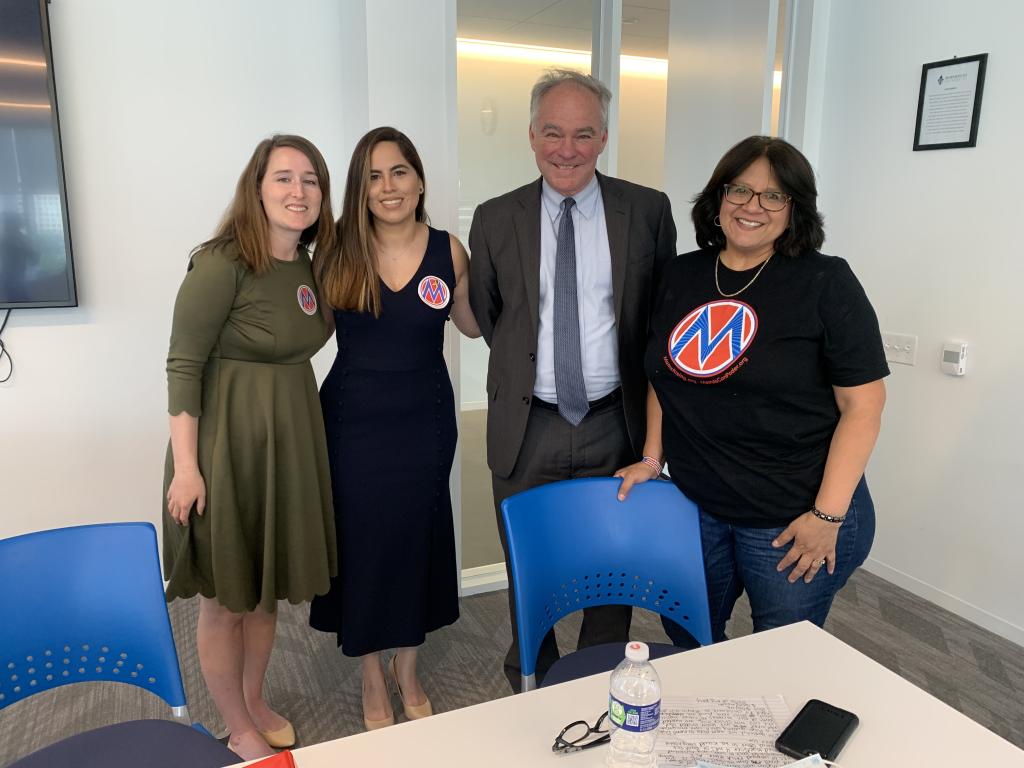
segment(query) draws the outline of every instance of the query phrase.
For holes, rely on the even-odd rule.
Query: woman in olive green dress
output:
[[[265,756],[296,741],[292,725],[263,701],[262,688],[275,634],[277,601],[303,602],[328,590],[330,577],[337,574],[333,510],[322,415],[310,359],[329,336],[306,246],[329,251],[335,240],[327,167],[317,148],[301,137],[281,135],[260,142],[242,174],[233,201],[216,235],[194,251],[175,304],[167,367],[171,437],[165,470],[164,562],[168,599],[201,595],[196,643],[204,678],[230,733],[229,747],[247,760]]]

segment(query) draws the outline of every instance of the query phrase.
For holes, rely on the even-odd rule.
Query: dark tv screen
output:
[[[0,308],[57,307],[77,305],[77,301],[66,205],[66,197],[50,45],[46,0],[0,0]]]

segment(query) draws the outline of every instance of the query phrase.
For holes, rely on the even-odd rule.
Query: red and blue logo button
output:
[[[450,289],[446,283],[441,278],[428,275],[421,280],[418,286],[417,292],[421,300],[428,306],[435,309],[443,309],[449,304],[451,297]]]
[[[310,287],[304,284],[299,286],[297,293],[297,299],[300,307],[304,313],[311,316],[316,313],[318,307],[316,296]]]

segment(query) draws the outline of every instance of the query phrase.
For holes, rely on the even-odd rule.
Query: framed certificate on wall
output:
[[[913,151],[946,149],[976,146],[979,119],[988,53],[923,64],[922,70]]]

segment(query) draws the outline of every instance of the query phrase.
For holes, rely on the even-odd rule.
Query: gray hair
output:
[[[557,86],[567,83],[571,84],[590,92],[598,99],[600,106],[603,130],[607,130],[608,124],[608,111],[612,94],[608,87],[600,81],[590,75],[585,75],[576,70],[568,69],[554,68],[545,71],[535,84],[531,92],[530,111],[530,117],[531,125],[535,125],[541,99],[549,92]]]

